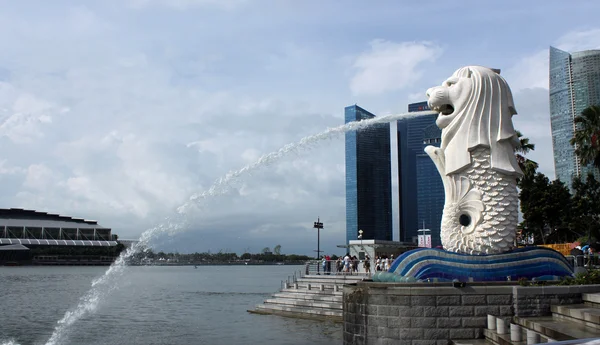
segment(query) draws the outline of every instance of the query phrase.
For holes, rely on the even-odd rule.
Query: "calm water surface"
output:
[[[257,344],[342,344],[342,325],[334,323],[251,314],[247,312],[279,289],[281,281],[302,266],[201,266],[196,269],[192,266],[170,267],[129,267],[117,290],[101,303],[96,311],[75,324],[65,344],[90,345],[124,345]],[[57,322],[65,312],[76,305],[79,299],[90,287],[91,281],[104,273],[107,267],[0,267],[0,345],[12,339],[17,345],[44,344],[51,334]]]

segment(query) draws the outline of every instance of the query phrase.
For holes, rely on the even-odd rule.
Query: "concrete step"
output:
[[[368,278],[365,276],[305,276],[296,279],[299,281],[313,281],[326,283],[333,282],[341,284],[348,283],[355,283],[363,280]]]
[[[294,317],[301,317],[303,316],[311,318],[317,316],[326,317],[334,321],[341,321],[343,316],[341,311],[325,309],[316,309],[305,307],[296,307],[286,306],[274,304],[260,304],[262,305],[257,305],[255,310],[249,312],[254,312],[266,314],[282,314],[282,312],[287,313],[293,314]]]
[[[449,343],[451,345],[495,345],[490,341],[486,339],[459,339],[457,340],[450,340]]]
[[[339,290],[341,291],[336,292],[332,289],[326,289],[323,291],[321,291],[317,288],[313,288],[309,291],[306,287],[302,288],[299,287],[299,289],[290,288],[286,289],[282,289],[280,292],[292,293],[296,293],[300,292],[304,294],[331,296],[343,296],[343,291]]]
[[[485,339],[489,341],[495,345],[526,345],[527,334],[525,329],[521,327],[521,337],[522,341],[514,342],[511,340],[511,336],[510,331],[506,334],[497,334],[496,330],[484,329],[483,331]],[[541,335],[540,336],[540,343],[552,342],[553,340]]]
[[[595,307],[584,304],[577,304],[573,305],[555,305],[551,306],[551,310],[555,319],[572,321],[585,326],[596,329],[600,331],[600,309]]]
[[[583,325],[579,323],[567,320],[558,320],[550,316],[548,317],[530,317],[524,318],[515,316],[514,321],[519,325],[535,331],[542,335],[558,341],[600,337],[600,331]]]
[[[345,284],[322,283],[302,282],[298,282],[298,289],[308,289],[308,285],[311,285],[311,289],[314,290],[319,290],[322,284],[324,288],[326,290],[334,290],[334,286],[338,286],[338,290],[341,291],[343,290],[343,285]],[[294,284],[289,284],[290,288],[294,288]]]
[[[284,317],[294,318],[299,319],[304,319],[317,320],[327,322],[341,323],[344,317],[332,316],[328,315],[308,314],[301,312],[278,310],[256,309],[252,310],[248,310],[249,313],[263,315],[274,315]]]
[[[319,308],[337,310],[342,311],[342,303],[328,302],[323,302],[306,300],[290,299],[286,299],[274,298],[272,299],[267,299],[263,302],[266,304],[277,304],[289,306],[297,306],[304,307]]]
[[[582,300],[585,302],[587,302],[595,304],[600,305],[600,293],[583,293],[582,296]]]
[[[293,299],[302,300],[306,300],[326,302],[331,302],[342,303],[343,299],[343,296],[322,295],[318,295],[312,294],[308,295],[300,292],[292,293],[283,292],[279,293],[272,294],[272,297],[277,298]]]

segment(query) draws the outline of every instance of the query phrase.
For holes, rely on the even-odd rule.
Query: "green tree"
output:
[[[522,212],[524,220],[522,225],[524,234],[528,235],[533,234],[536,243],[545,243],[544,226],[545,228],[543,207],[545,190],[546,190],[549,183],[548,178],[544,175],[540,173],[533,175],[525,175],[520,182],[520,191],[519,195],[521,212]]]
[[[261,252],[264,254],[269,253],[267,252],[271,252],[271,251],[269,247],[264,247],[266,248],[263,248]]]
[[[525,175],[533,175],[536,171],[539,166],[538,163],[527,158],[524,156],[535,149],[535,144],[531,143],[529,139],[523,136],[521,132],[517,130],[516,132],[519,143],[515,151],[516,159],[519,166]]]
[[[279,244],[275,246],[273,250],[274,254],[276,255],[280,255],[281,248],[281,244],[280,246]]]
[[[577,236],[570,233],[569,225],[572,214],[572,200],[570,192],[568,188],[564,183],[557,179],[548,184],[544,200],[545,204],[543,209],[545,222],[548,228],[552,242],[563,242],[561,239],[567,240],[568,238],[575,239]]]
[[[586,236],[586,242],[591,243],[593,239],[598,240],[600,237],[600,181],[596,180],[593,174],[589,174],[584,182],[582,178],[576,177],[573,181],[573,188],[575,192],[573,199],[573,208],[572,227],[579,230],[581,234]]]
[[[557,180],[551,182],[543,173],[537,173],[534,175],[525,175],[520,182],[520,191],[519,196],[521,209],[524,219],[522,226],[524,234],[533,234],[536,243],[540,243],[547,244],[549,235],[558,240],[570,231],[568,226],[571,213],[571,195],[567,187],[561,182]]]
[[[600,169],[600,107],[596,105],[592,105],[582,111],[583,112],[574,119],[576,129],[573,138],[569,141],[575,148],[575,153],[579,158],[583,166],[587,165],[591,163],[598,169]]]

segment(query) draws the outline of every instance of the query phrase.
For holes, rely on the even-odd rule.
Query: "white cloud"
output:
[[[68,108],[61,108],[49,102],[17,89],[8,83],[0,82],[0,137],[5,136],[15,142],[29,142],[34,138],[43,137],[43,132],[40,128],[42,125],[51,123],[54,116],[59,116],[68,112]]]
[[[23,186],[29,189],[37,190],[42,191],[46,190],[49,186],[54,186],[59,180],[53,171],[44,164],[33,164],[28,167],[26,177]]]
[[[17,166],[7,166],[7,160],[3,159],[5,160],[0,160],[0,175],[9,175],[22,174],[26,172],[26,171],[27,170]]]
[[[548,81],[549,65],[549,53],[548,49],[546,49],[525,57],[519,60],[516,65],[512,66],[502,73],[509,83],[513,92],[530,88],[541,88],[548,89],[549,85]]]
[[[353,64],[356,71],[350,82],[350,88],[354,95],[365,94],[380,94],[389,91],[400,90],[409,86],[419,80],[423,73],[421,64],[425,62],[434,62],[442,53],[442,48],[430,42],[403,42],[399,43],[383,40],[375,40],[370,43],[371,47],[369,51],[363,53],[356,58]]]
[[[549,81],[548,77],[549,71],[549,47],[525,56],[518,60],[516,64],[507,69],[505,75],[510,84],[513,91],[529,88],[541,88],[548,89],[549,85]],[[569,52],[600,48],[600,29],[591,29],[584,31],[572,31],[560,37],[555,41],[551,45],[559,49]]]
[[[583,50],[596,49],[600,48],[600,28],[595,28],[590,30],[580,31],[572,31],[562,36],[556,41],[555,45],[560,49],[568,51],[578,51]]]

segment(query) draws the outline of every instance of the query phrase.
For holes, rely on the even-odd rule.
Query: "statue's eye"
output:
[[[455,84],[456,84],[458,80],[455,78],[451,78],[447,80],[444,83],[445,86],[447,87],[451,87]]]

